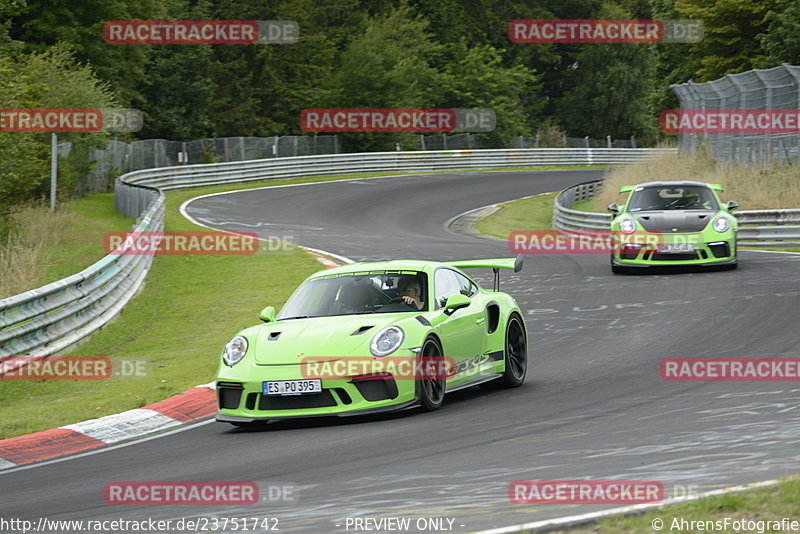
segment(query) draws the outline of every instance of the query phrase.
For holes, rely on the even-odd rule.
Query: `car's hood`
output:
[[[712,221],[717,211],[713,210],[699,210],[679,210],[643,211],[630,214],[649,232],[672,233],[700,232]]]
[[[387,313],[324,317],[283,320],[259,326],[256,338],[254,358],[257,364],[297,364],[307,357],[329,357],[333,359],[344,356],[370,356],[369,345],[374,335],[387,326],[399,324],[415,316],[407,313]]]

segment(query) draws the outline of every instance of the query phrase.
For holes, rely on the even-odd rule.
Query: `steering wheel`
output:
[[[403,299],[403,297],[395,297],[383,304],[384,307],[393,304],[400,304],[406,307],[413,310],[419,310],[420,308],[416,306],[415,302],[410,303],[406,303]]]

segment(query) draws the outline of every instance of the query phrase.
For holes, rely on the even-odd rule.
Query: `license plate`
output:
[[[321,379],[304,379],[302,380],[264,381],[262,385],[264,395],[296,395],[318,393],[322,392]]]
[[[659,252],[666,253],[689,253],[694,252],[694,245],[691,243],[675,243],[673,244],[663,244],[659,245]]]

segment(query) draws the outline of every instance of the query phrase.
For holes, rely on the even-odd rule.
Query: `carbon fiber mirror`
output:
[[[738,202],[734,201],[729,201],[727,204],[727,208],[729,212],[732,212],[733,211],[741,205]]]
[[[618,214],[620,210],[619,206],[615,203],[613,203],[608,206],[608,210],[614,214]]]

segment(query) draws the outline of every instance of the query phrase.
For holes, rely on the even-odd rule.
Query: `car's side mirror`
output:
[[[274,307],[268,306],[261,311],[259,318],[266,323],[275,322],[276,318],[276,311]]]
[[[444,308],[444,314],[450,315],[459,309],[467,307],[471,304],[471,302],[468,297],[460,293],[452,295],[446,300]]]
[[[734,201],[729,201],[727,204],[727,208],[730,213],[741,205],[738,202]]]
[[[614,214],[618,214],[620,210],[619,206],[615,203],[613,203],[608,206],[608,211],[612,212]]]

